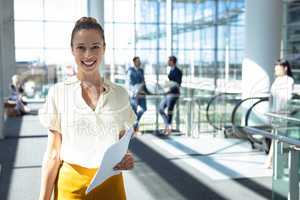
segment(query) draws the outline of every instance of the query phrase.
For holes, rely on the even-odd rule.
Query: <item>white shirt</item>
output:
[[[104,80],[104,84],[105,92],[101,94],[97,103],[95,110],[93,110],[87,105],[82,96],[81,81],[75,76],[54,85],[49,90],[46,102],[43,107],[39,111],[39,117],[41,122],[46,128],[60,132],[62,136],[62,140],[60,156],[63,161],[89,168],[95,168],[99,167],[99,162],[102,160],[105,150],[114,143],[119,140],[119,132],[132,125],[135,121],[136,117],[129,103],[129,97],[126,90],[120,86],[114,84],[107,80]]]
[[[291,99],[294,85],[294,79],[286,75],[284,76],[280,76],[276,78],[271,87],[272,103],[273,111],[279,111],[287,107],[287,101]]]

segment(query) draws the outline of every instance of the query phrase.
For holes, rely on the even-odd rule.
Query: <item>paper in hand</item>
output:
[[[88,193],[98,186],[102,184],[106,180],[111,177],[120,173],[121,173],[121,170],[116,170],[112,169],[123,159],[128,150],[129,143],[133,133],[133,129],[131,128],[126,131],[126,132],[120,140],[111,146],[107,149],[100,164],[100,166],[91,182],[86,191],[86,195]]]

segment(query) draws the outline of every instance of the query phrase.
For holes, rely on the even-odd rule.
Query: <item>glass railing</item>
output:
[[[274,143],[274,152],[273,156],[274,160],[273,165],[274,172],[273,181],[273,200],[280,200],[285,198],[290,199],[300,199],[299,192],[299,171],[300,167],[299,162],[300,153],[299,155],[300,146],[286,142],[281,142],[282,139],[298,142],[300,143],[300,119],[298,116],[294,115],[293,111],[287,110],[287,113],[270,113],[269,115],[272,120],[272,124],[274,128],[274,135],[279,137]]]
[[[231,117],[232,111],[235,105],[240,99],[240,95],[235,93],[220,93],[216,95],[210,91],[201,90],[188,88],[181,88],[181,94],[173,112],[173,131],[190,137],[197,138],[202,134],[208,133],[214,136],[218,134],[225,134],[226,138],[226,130],[231,127]],[[160,104],[165,96],[164,94],[153,94],[151,95],[146,95],[147,105],[147,110],[143,115],[140,121],[140,131],[145,132],[159,132],[165,128],[163,121],[158,112]]]
[[[183,134],[189,137],[193,137],[197,138],[201,133],[205,133],[214,131],[213,127],[208,124],[206,116],[206,108],[207,104],[211,97],[210,95],[202,96],[201,97],[197,96],[189,97],[180,96],[180,97],[174,109],[173,114],[173,124],[172,128],[175,133]],[[146,95],[147,105],[147,111],[143,115],[140,121],[140,131],[145,132],[157,132],[162,131],[165,127],[164,123],[158,111],[160,104],[165,96],[166,95],[161,95]]]
[[[272,132],[266,131],[261,129],[248,127],[246,128],[248,133],[256,135],[260,134],[265,137],[272,139],[274,145],[273,152],[273,168],[272,191],[272,200],[281,200],[285,199],[294,200],[299,200],[300,198],[299,194],[300,172],[300,161],[299,163],[300,155],[300,105],[299,100],[293,99],[287,103],[286,107],[278,112],[269,112],[264,114],[270,119],[270,122],[273,128]]]

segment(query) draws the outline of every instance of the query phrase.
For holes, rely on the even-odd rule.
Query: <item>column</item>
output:
[[[270,86],[274,78],[273,76],[274,72],[274,63],[280,56],[281,32],[283,9],[282,0],[246,0],[246,26],[245,31],[246,35],[245,48],[245,55],[242,68],[242,84],[243,98],[258,96],[263,96],[269,93]]]
[[[171,56],[173,52],[172,51],[173,47],[172,35],[173,14],[172,13],[172,0],[166,0],[166,36],[167,42],[166,40],[167,48],[167,56]]]
[[[15,53],[14,30],[14,6],[13,1],[9,0],[0,0],[0,20],[1,28],[0,30],[1,44],[0,48],[2,48],[2,58],[0,62],[2,62],[2,74],[1,72],[2,77],[1,88],[3,91],[3,97],[8,97],[10,90],[11,77],[16,73]]]
[[[0,139],[2,139],[4,138],[3,127],[4,121],[4,117],[3,100],[3,91],[4,85],[2,84],[3,82],[3,69],[2,71],[3,67],[2,46],[2,41],[0,36],[0,84],[1,82],[0,89]],[[2,24],[1,22],[0,24],[0,30],[2,30]],[[1,21],[2,19],[1,13],[0,15],[0,23]]]
[[[9,96],[10,91],[10,87],[11,79],[12,75],[16,73],[15,55],[14,30],[14,19],[13,15],[14,11],[14,6],[13,1],[9,0],[0,0],[0,139],[4,138],[3,128],[4,122],[4,111],[3,106],[4,98]]]
[[[88,0],[88,16],[90,16],[96,18],[101,25],[102,26],[104,26],[104,0]]]
[[[88,0],[87,2],[88,12],[88,16],[96,18],[100,25],[105,29],[104,26],[104,0]],[[100,72],[105,78],[109,78],[112,81],[114,81],[113,75],[114,73],[113,69],[114,71],[113,57],[112,59],[111,66],[109,70],[105,68],[104,64],[105,62],[103,58],[103,60],[102,67],[99,68]],[[112,45],[114,44],[110,44],[108,45]],[[114,3],[114,0],[113,1]]]

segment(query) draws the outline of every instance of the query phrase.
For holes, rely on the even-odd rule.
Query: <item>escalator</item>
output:
[[[268,111],[269,105],[269,97],[251,97],[242,100],[237,104],[233,110],[231,117],[231,122],[234,133],[238,138],[243,138],[247,139],[250,143],[253,149],[258,148],[268,153],[271,145],[271,140],[260,135],[249,134],[245,127],[250,127],[271,132],[272,130],[272,126],[267,117],[264,113]]]
[[[221,93],[214,95],[208,102],[206,108],[206,117],[208,124],[212,127],[213,127],[215,133],[221,132],[223,133],[225,137],[229,137],[230,133],[232,132],[231,115],[234,108],[237,103],[240,102],[241,97],[240,93]]]

